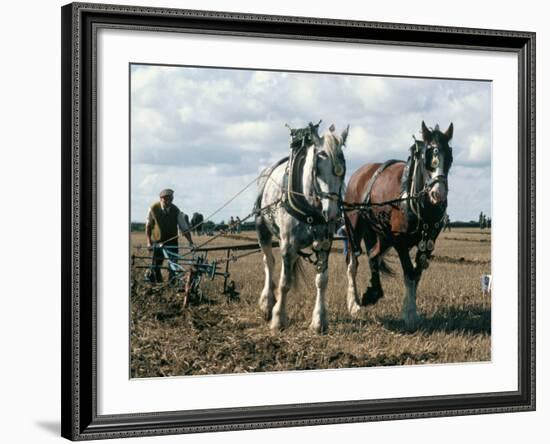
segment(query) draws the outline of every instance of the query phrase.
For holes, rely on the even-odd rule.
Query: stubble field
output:
[[[412,333],[406,330],[400,318],[401,303],[404,293],[403,278],[397,257],[393,252],[385,256],[396,276],[381,276],[385,295],[376,305],[367,307],[357,318],[351,318],[346,307],[346,266],[340,242],[334,242],[329,264],[330,276],[327,294],[329,330],[327,335],[315,335],[308,330],[315,297],[314,266],[303,263],[304,275],[288,299],[289,327],[282,332],[272,333],[258,308],[258,300],[264,281],[262,254],[254,254],[241,258],[230,266],[231,277],[236,283],[240,296],[239,301],[230,301],[222,294],[223,278],[202,281],[203,299],[184,308],[182,295],[171,288],[147,284],[143,281],[144,269],[133,269],[130,301],[131,329],[130,339],[131,376],[135,378],[150,377],[378,366],[489,361],[491,357],[491,298],[481,295],[480,276],[491,271],[491,241],[490,230],[463,228],[442,233],[436,243],[435,254],[418,287],[417,296],[418,311],[421,321],[418,329]],[[254,233],[248,231],[237,238],[218,238],[208,246],[239,244],[256,241]],[[365,256],[360,256],[358,278],[360,294],[365,290],[370,274]],[[132,233],[133,251],[139,255],[145,253],[136,247],[145,243],[144,233]],[[211,238],[195,237],[194,242],[198,245]],[[209,254],[209,258],[225,258],[225,253]],[[276,280],[280,262],[277,257]]]

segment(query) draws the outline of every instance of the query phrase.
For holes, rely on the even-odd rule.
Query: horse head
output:
[[[430,202],[434,205],[441,205],[447,202],[448,185],[447,177],[453,161],[452,148],[448,145],[453,135],[453,122],[445,132],[441,132],[438,125],[432,130],[428,129],[423,120],[422,125],[422,134],[423,142],[419,153],[421,166],[423,171],[424,187],[428,194]]]
[[[343,150],[349,131],[349,125],[339,136],[335,132],[335,126],[331,125],[329,129],[321,136],[319,143],[313,146],[312,159],[312,194],[322,208],[322,214],[327,223],[335,223],[339,215],[339,204],[344,183],[344,178],[346,170],[346,165]]]

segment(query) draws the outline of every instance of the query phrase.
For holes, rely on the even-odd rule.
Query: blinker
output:
[[[343,167],[338,163],[339,164],[334,164],[334,166],[333,170],[334,174],[338,177],[343,176],[343,175],[345,171]]]

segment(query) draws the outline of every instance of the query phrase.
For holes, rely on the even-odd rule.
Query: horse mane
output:
[[[343,137],[334,133],[334,127],[332,126],[323,133],[322,139],[322,149],[326,151],[329,156],[334,167],[335,173],[340,172],[343,174],[336,174],[339,175],[343,175],[345,172],[345,162],[342,148],[341,148],[343,141]]]
[[[322,142],[322,148],[327,150],[333,152],[337,151],[342,142],[342,137],[335,134],[333,130],[327,129],[323,134],[321,138]]]

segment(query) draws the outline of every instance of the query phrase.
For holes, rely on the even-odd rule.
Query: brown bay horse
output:
[[[430,257],[446,216],[448,186],[447,178],[452,162],[452,150],[449,144],[453,134],[453,123],[445,132],[441,132],[438,125],[431,131],[422,121],[422,140],[416,140],[410,151],[410,156],[407,162],[392,160],[382,163],[364,164],[350,178],[345,196],[346,229],[349,238],[347,307],[352,315],[357,314],[362,306],[375,304],[383,295],[379,272],[389,272],[382,255],[392,247],[397,251],[404,274],[405,292],[402,308],[402,317],[407,329],[417,328],[416,290],[423,270],[428,267]],[[356,277],[362,240],[366,248],[371,274],[370,284],[360,300],[358,296]],[[410,256],[410,249],[417,247],[414,266]]]

